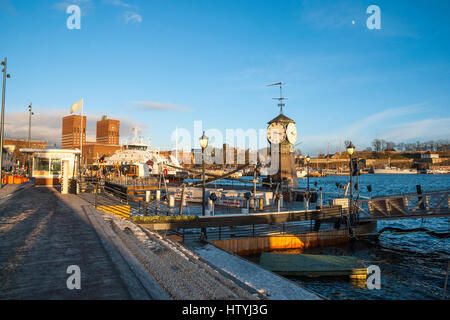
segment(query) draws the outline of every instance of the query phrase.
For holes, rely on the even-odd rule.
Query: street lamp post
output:
[[[28,148],[31,148],[31,116],[35,114],[32,111],[32,103],[30,103],[29,107],[28,105],[29,115],[29,122],[28,139]],[[28,174],[29,176],[31,172],[30,163],[30,154],[28,154]]]
[[[309,184],[309,164],[311,159],[309,155],[307,155],[305,159],[306,160],[307,168],[307,188],[308,194],[310,189]]]
[[[350,158],[349,166],[350,170],[350,191],[349,206],[349,210],[350,216],[352,219],[353,209],[353,164],[352,157],[355,148],[351,141],[347,147],[347,153],[349,154]]]
[[[202,149],[202,216],[205,216],[205,161],[204,157],[205,149],[207,148],[208,144],[208,138],[205,134],[205,132],[203,132],[203,134],[200,138],[200,145]],[[202,238],[206,240],[206,229],[202,228],[201,232],[202,234]]]
[[[5,57],[4,61],[1,62],[1,66],[4,68],[2,69],[3,75],[3,81],[2,102],[1,116],[0,125],[0,176],[0,188],[2,188],[2,181],[3,175],[2,171],[3,165],[3,153],[4,131],[4,123],[5,103],[6,78],[10,78],[10,74],[7,73],[7,58]]]
[[[306,209],[308,212],[309,206],[310,193],[309,176],[309,164],[311,159],[309,155],[307,155],[305,159],[306,160],[307,168],[307,184],[306,201]]]

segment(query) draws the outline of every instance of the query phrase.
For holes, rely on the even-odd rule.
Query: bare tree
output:
[[[380,139],[374,139],[372,142],[372,144],[374,151],[378,152],[383,150],[385,148],[383,148],[385,143],[384,140]]]

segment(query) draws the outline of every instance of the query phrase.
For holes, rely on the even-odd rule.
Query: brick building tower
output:
[[[96,136],[96,142],[99,143],[104,144],[119,145],[119,133],[120,121],[118,120],[107,119],[104,115],[101,120],[97,121]]]
[[[62,122],[62,143],[61,145],[62,149],[80,149],[82,144],[84,145],[86,142],[86,116],[76,115],[72,115],[63,117]],[[81,130],[83,131],[81,135]]]

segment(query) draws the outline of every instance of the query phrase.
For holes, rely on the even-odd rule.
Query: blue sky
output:
[[[215,128],[225,133],[226,129],[265,129],[268,121],[279,113],[273,97],[278,97],[278,88],[265,85],[281,81],[286,83],[284,91],[287,98],[285,114],[296,121],[303,153],[325,152],[329,142],[332,153],[338,148],[340,141],[352,140],[358,148],[366,148],[375,137],[398,142],[450,138],[450,36],[450,1],[332,1],[180,0],[78,0],[54,1],[0,0],[0,57],[8,57],[8,70],[12,77],[7,82],[6,135],[17,137],[27,137],[27,106],[31,101],[36,114],[33,119],[33,137],[60,143],[61,115],[67,115],[71,104],[83,97],[89,121],[88,136],[95,136],[95,121],[103,114],[122,120],[121,135],[125,139],[133,125],[141,126],[144,134],[151,136],[154,145],[166,148],[174,145],[170,138],[176,126],[193,132],[195,120],[202,120],[204,129]],[[82,13],[80,30],[70,30],[65,26],[68,15],[64,9],[71,4],[79,5]],[[377,4],[381,10],[381,30],[369,30],[366,25],[368,5]]]

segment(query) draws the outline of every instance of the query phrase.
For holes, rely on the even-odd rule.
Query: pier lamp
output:
[[[347,152],[350,156],[351,157],[353,155],[355,147],[352,143],[351,140],[349,144],[347,147]]]
[[[208,144],[208,138],[205,134],[205,131],[203,131],[203,135],[199,138],[201,149],[202,147],[202,216],[205,216],[205,162],[204,157],[205,149],[207,148]],[[206,229],[202,227],[201,234],[203,235],[201,235],[203,239],[206,239]]]
[[[28,148],[31,148],[31,118],[33,114],[34,116],[34,112],[32,112],[32,103],[30,103],[28,107],[29,115],[29,123],[28,130],[29,128],[28,137]],[[30,158],[30,154],[28,154],[28,175],[31,176],[31,168],[30,170],[31,165]]]
[[[353,165],[352,156],[354,152],[355,148],[351,141],[350,141],[347,147],[347,153],[349,154],[350,158],[349,166],[350,172],[350,192],[349,205],[349,209],[350,217],[352,217],[353,209]]]
[[[207,147],[208,145],[208,142],[209,138],[205,135],[205,131],[203,131],[203,135],[200,137],[199,142],[200,140],[200,145],[202,149],[203,152]]]
[[[309,155],[307,155],[305,159],[306,160],[307,168],[307,190],[309,194],[309,164],[311,159]]]
[[[7,58],[5,57],[1,64],[3,76],[3,80],[2,101],[1,110],[0,131],[0,190],[2,187],[2,180],[3,176],[2,172],[3,162],[3,155],[4,133],[4,119],[5,109],[6,79],[9,79],[11,76],[7,72]]]

